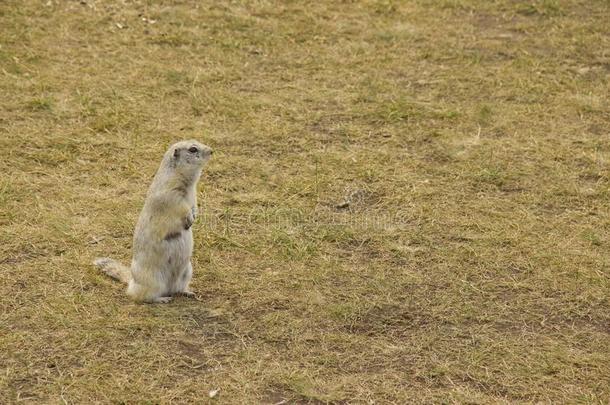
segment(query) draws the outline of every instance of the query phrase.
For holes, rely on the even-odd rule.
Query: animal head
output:
[[[194,140],[187,140],[176,143],[170,147],[167,153],[167,156],[172,167],[186,173],[190,172],[197,173],[201,171],[201,170],[210,159],[213,152],[211,148]]]

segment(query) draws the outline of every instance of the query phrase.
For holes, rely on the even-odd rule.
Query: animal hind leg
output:
[[[139,302],[152,303],[168,303],[172,300],[172,296],[163,296],[160,292],[138,283],[131,279],[127,290],[127,294],[132,297],[135,301]]]
[[[171,302],[173,298],[168,296],[164,296],[166,297],[158,297],[154,298],[150,301],[146,301],[146,302],[155,303],[167,303]]]
[[[175,283],[174,290],[174,295],[186,296],[187,297],[192,298],[196,297],[195,293],[194,293],[188,289],[188,286],[192,277],[192,266],[190,262],[184,267],[182,272],[177,279]]]

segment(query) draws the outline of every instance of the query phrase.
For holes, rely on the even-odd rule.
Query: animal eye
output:
[[[197,147],[193,146],[191,147],[187,150],[191,153],[197,153],[198,151]]]

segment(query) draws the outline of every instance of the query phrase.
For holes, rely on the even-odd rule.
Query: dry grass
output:
[[[608,0],[541,0],[519,1],[441,0],[336,2],[62,1],[5,0],[0,3],[0,275],[0,402],[200,402],[218,387],[217,403],[262,403],[549,402],[609,403],[610,399],[610,129],[608,98],[610,33]],[[194,287],[201,300],[180,299],[168,306],[131,304],[120,286],[98,274],[89,263],[98,254],[129,260],[132,230],[148,183],[167,144],[194,136],[217,150],[199,189],[205,217],[195,225]]]

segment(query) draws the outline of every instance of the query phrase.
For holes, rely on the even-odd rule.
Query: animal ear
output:
[[[175,149],[173,154],[174,158],[178,158],[179,154],[179,149]]]

